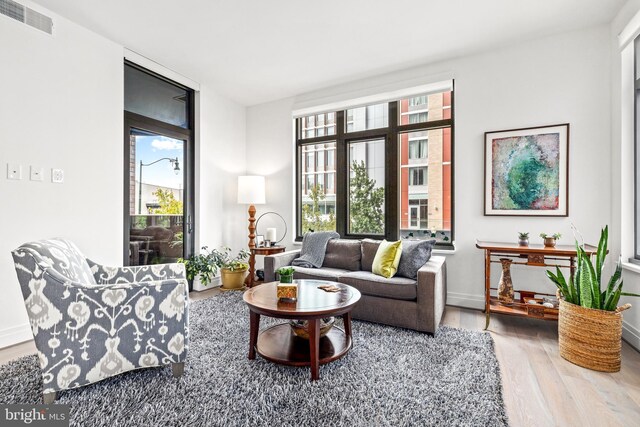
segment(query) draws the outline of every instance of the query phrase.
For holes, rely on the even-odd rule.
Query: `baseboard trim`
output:
[[[23,324],[0,330],[0,348],[4,348],[34,339],[32,333],[29,323],[25,323]]]
[[[623,328],[622,335],[624,340],[638,351],[640,351],[640,330],[636,328],[627,322],[623,320]]]
[[[476,309],[484,309],[484,304],[485,304],[483,295],[471,294],[452,292],[447,292],[447,305]]]

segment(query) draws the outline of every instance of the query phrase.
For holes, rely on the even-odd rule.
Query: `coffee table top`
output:
[[[322,280],[294,280],[298,285],[298,297],[296,301],[287,302],[278,300],[276,293],[277,282],[264,283],[245,292],[243,298],[245,302],[252,309],[266,315],[273,315],[274,317],[295,315],[315,317],[326,314],[332,315],[338,312],[347,312],[362,297],[358,290],[350,286],[340,283]],[[337,292],[325,292],[317,286],[329,284],[337,286],[341,290]]]

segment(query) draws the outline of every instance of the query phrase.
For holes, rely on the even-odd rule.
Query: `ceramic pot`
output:
[[[509,305],[513,304],[514,300],[514,292],[510,269],[510,265],[512,264],[512,260],[505,258],[501,258],[500,261],[502,265],[502,272],[499,283],[498,290],[498,299],[501,303],[505,305]]]
[[[222,290],[240,290],[244,289],[244,283],[245,279],[248,274],[247,269],[237,270],[232,271],[228,269],[223,268],[221,271]]]
[[[211,282],[205,285],[202,282],[199,275],[195,277],[192,283],[192,287],[193,291],[202,291],[212,289],[212,288],[220,285],[220,276],[216,276],[212,278]]]
[[[547,247],[555,247],[556,245],[556,239],[552,237],[546,237],[548,238],[544,238],[544,246]]]
[[[529,244],[529,240],[527,239],[519,239],[518,244],[521,246],[528,246]]]

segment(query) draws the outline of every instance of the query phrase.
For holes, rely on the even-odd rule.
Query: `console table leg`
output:
[[[248,358],[252,360],[256,358],[255,349],[257,342],[258,334],[259,330],[260,314],[255,313],[252,311],[250,311],[250,342],[249,349]]]
[[[484,330],[487,330],[490,322],[490,312],[488,309],[486,312],[486,321]]]
[[[319,330],[320,323],[319,319],[311,319],[308,321],[309,333],[310,358],[311,366],[311,380],[314,381],[319,379],[319,348],[320,328]]]
[[[491,269],[491,251],[487,249],[485,252],[485,307],[486,321],[485,330],[488,329],[489,324],[490,320],[490,298],[491,298],[490,294],[491,290],[490,291]]]

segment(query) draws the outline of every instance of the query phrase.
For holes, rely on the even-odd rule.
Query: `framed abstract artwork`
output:
[[[513,216],[568,216],[569,123],[549,126],[498,131],[485,133],[485,160],[484,215]]]

